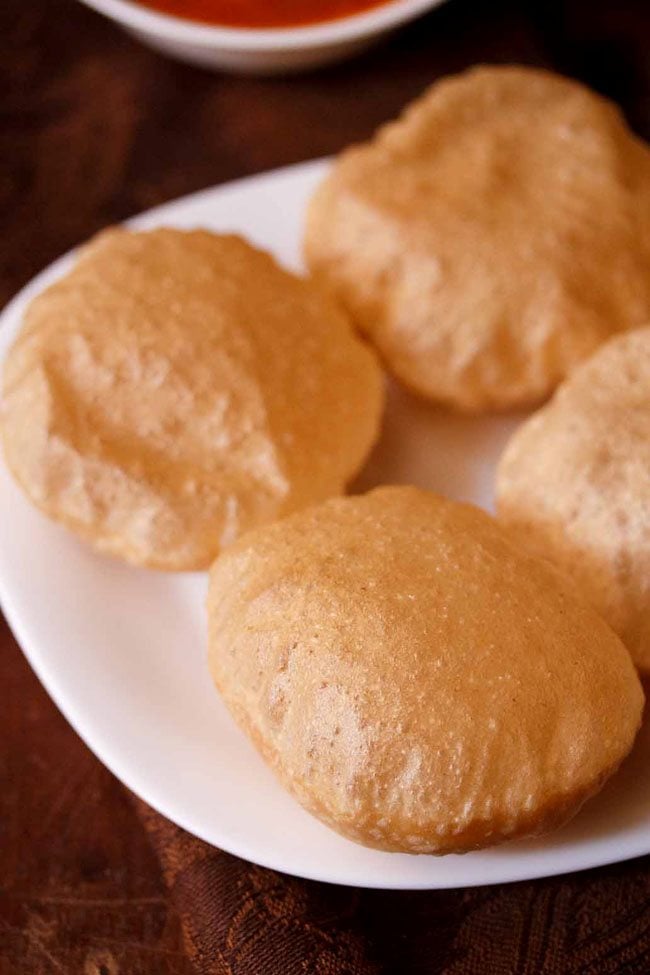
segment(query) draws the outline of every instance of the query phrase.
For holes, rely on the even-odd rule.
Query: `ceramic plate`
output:
[[[0,597],[7,618],[28,659],[55,702],[91,749],[128,787],[170,819],[210,843],[252,861],[288,873],[331,882],[381,888],[444,888],[521,880],[592,867],[650,852],[650,734],[647,730],[620,774],[568,827],[543,839],[508,844],[491,851],[439,858],[391,854],[369,850],[345,840],[308,815],[282,789],[230,717],[212,687],[207,671],[203,604],[207,578],[202,575],[168,575],[134,569],[98,555],[30,507],[0,463]],[[383,438],[356,486],[364,488],[383,482],[410,482],[490,508],[494,466],[504,442],[522,417],[465,419],[426,405],[391,387]],[[196,194],[147,213],[132,222],[139,227],[168,225],[240,232],[272,251],[287,267],[299,267],[299,236],[305,201],[328,164],[319,162],[293,167]],[[25,303],[69,265],[67,256],[41,275],[6,309],[1,320],[0,353],[4,353],[19,325]]]

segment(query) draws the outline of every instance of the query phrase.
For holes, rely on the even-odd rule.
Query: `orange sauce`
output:
[[[167,14],[214,25],[244,28],[277,28],[301,26],[342,18],[382,5],[387,0],[138,0],[141,4]]]

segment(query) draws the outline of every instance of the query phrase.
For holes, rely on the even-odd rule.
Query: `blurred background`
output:
[[[521,62],[549,66],[583,80],[619,101],[638,132],[650,136],[650,5],[644,0],[450,0],[353,60],[302,75],[274,78],[247,78],[215,74],[167,60],[136,43],[113,24],[74,0],[1,0],[0,15],[2,125],[0,131],[0,201],[3,217],[1,300],[5,299],[47,262],[101,226],[190,191],[261,170],[335,152],[348,143],[368,136],[380,122],[390,118],[438,76],[478,62]]]

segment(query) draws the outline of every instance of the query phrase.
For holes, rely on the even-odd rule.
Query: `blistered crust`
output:
[[[500,518],[512,526],[528,549],[553,561],[568,574],[625,642],[640,670],[650,675],[650,328],[643,328],[612,339],[567,379],[550,403],[516,431],[506,448],[497,472],[497,502]]]
[[[365,496],[333,500],[245,536],[218,559],[212,571],[208,600],[211,672],[225,702],[287,788],[311,812],[351,839],[380,849],[418,853],[462,852],[545,830],[564,822],[598,789],[630,749],[640,722],[643,695],[631,659],[621,642],[593,610],[566,589],[554,569],[521,553],[506,530],[484,513],[414,488],[381,488]]]
[[[465,411],[481,411],[535,404],[545,398],[571,369],[617,329],[639,326],[650,320],[650,151],[630,133],[617,107],[576,83],[540,70],[514,67],[481,67],[437,83],[398,120],[382,128],[371,142],[343,152],[310,202],[304,249],[311,272],[341,300],[399,379],[416,392]]]
[[[381,374],[373,353],[356,338],[343,314],[314,286],[282,270],[270,257],[236,237],[165,229],[139,234],[117,229],[102,234],[81,250],[75,268],[35,299],[26,312],[24,326],[8,356],[4,372],[2,434],[8,467],[36,505],[101,549],[136,564],[163,569],[202,569],[242,531],[339,492],[361,465],[377,434],[383,394]]]

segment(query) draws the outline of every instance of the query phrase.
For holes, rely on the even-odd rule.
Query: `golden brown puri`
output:
[[[481,67],[437,83],[397,121],[381,129],[372,142],[344,151],[310,203],[304,248],[311,272],[331,289],[380,351],[390,369],[412,390],[465,411],[484,411],[536,403],[548,395],[569,370],[616,330],[644,324],[650,317],[650,151],[630,133],[617,107],[576,83],[543,71],[517,67]]]
[[[481,511],[412,487],[388,487],[360,496],[332,500],[244,536],[214,563],[208,597],[210,663],[213,677],[228,707],[291,793],[311,812],[351,839],[380,849],[418,853],[459,852],[546,830],[565,822],[617,767],[630,748],[640,724],[643,694],[628,652],[615,634],[546,562],[523,555],[508,530]]]
[[[548,558],[566,571],[626,644],[639,668],[650,675],[650,327],[616,336],[573,373],[558,390],[552,401],[524,424],[511,439],[500,462],[497,477],[497,501],[500,518],[512,526],[529,549]]]
[[[236,237],[165,229],[140,234],[116,229],[102,234],[81,250],[75,268],[31,302],[21,332],[5,363],[2,429],[6,459],[14,475],[35,505],[103,550],[139,565],[170,570],[204,569],[242,531],[339,492],[362,463],[377,434],[383,394],[381,373],[374,355],[354,334],[345,316],[315,286],[284,271],[267,255]]]

